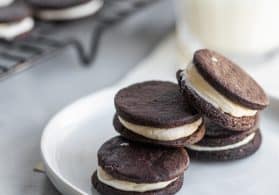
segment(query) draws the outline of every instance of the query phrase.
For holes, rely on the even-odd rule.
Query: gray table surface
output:
[[[32,171],[35,165],[41,160],[39,147],[41,134],[44,127],[52,116],[61,109],[78,98],[89,94],[97,90],[114,84],[120,79],[134,66],[150,53],[157,43],[173,29],[174,21],[174,16],[171,6],[171,2],[166,0],[144,10],[108,32],[104,35],[97,61],[92,68],[83,68],[79,66],[79,63],[73,50],[69,49],[62,52],[56,57],[44,62],[32,69],[17,75],[7,80],[0,82],[0,109],[3,113],[0,117],[0,173],[0,195],[35,195],[48,194],[57,195],[58,193],[44,174],[36,173]],[[89,27],[83,27],[72,31],[77,34],[82,35],[89,30]],[[89,36],[82,36],[85,43]]]

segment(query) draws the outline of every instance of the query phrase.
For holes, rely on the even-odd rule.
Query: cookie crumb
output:
[[[121,143],[120,146],[129,146],[129,143]]]
[[[217,58],[213,56],[212,58],[211,56],[211,60],[214,62],[218,62],[218,59]]]

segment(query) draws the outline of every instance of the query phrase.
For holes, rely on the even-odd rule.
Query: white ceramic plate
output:
[[[116,135],[112,125],[112,118],[114,114],[113,97],[115,93],[116,89],[108,89],[80,100],[69,106],[59,113],[50,121],[45,130],[42,137],[41,144],[42,155],[48,176],[59,191],[66,195],[91,194],[99,194],[91,187],[90,178],[97,165],[97,151],[103,142]],[[279,195],[279,183],[278,179],[279,171],[279,100],[272,99],[269,108],[263,113],[261,127],[263,135],[263,144],[259,151],[254,155],[248,158],[237,161],[222,163],[210,163],[192,162],[188,170],[185,174],[184,185],[178,195],[189,194],[197,195],[201,194],[214,195],[233,195],[237,194],[254,195],[263,195],[261,194],[275,195]]]

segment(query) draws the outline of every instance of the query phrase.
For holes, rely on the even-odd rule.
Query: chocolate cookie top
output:
[[[88,2],[91,0],[26,0],[26,2],[30,4],[33,7],[39,9],[60,9],[72,7],[77,6]]]
[[[203,49],[195,52],[193,61],[199,72],[215,89],[228,98],[251,109],[262,109],[268,105],[269,101],[267,96],[264,91],[255,80],[236,64],[220,54],[216,52],[207,49]]]
[[[252,133],[257,131],[258,129],[258,125],[257,125],[249,130],[245,131],[238,131],[240,132],[230,130],[220,126],[213,122],[207,119],[205,120],[206,132],[204,137],[199,143],[198,141],[197,145],[208,146],[223,146],[233,144],[238,142],[242,140],[246,137],[250,135]]]
[[[0,23],[4,23],[15,22],[19,21],[27,17],[32,16],[32,12],[31,11],[28,7],[21,3],[15,3],[11,5],[6,7],[0,7]]]
[[[185,149],[181,148],[172,149],[160,147],[156,147],[148,145],[139,144],[134,142],[131,142],[119,136],[111,139],[102,145],[98,152],[98,162],[101,167],[109,174],[118,179],[123,180],[140,183],[153,183],[161,181],[168,181],[177,177],[184,173],[189,163],[189,158],[187,153]]]
[[[197,112],[190,108],[182,94],[179,91],[179,87],[175,84],[170,82],[158,81],[148,81],[141,83],[135,84],[121,90],[116,94],[115,99],[115,106],[118,114],[126,120],[133,123],[145,126],[149,126],[161,128],[169,128],[179,126],[190,123],[197,120],[201,116]]]

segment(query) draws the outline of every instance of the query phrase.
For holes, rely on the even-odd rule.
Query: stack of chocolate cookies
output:
[[[99,192],[103,194],[143,194],[147,195],[170,194],[175,194],[182,187],[184,171],[188,168],[189,162],[189,157],[184,147],[199,142],[205,134],[204,121],[200,114],[189,106],[180,92],[178,85],[170,82],[158,81],[149,81],[141,83],[135,84],[121,90],[115,95],[115,102],[116,112],[113,122],[115,129],[119,132],[121,136],[113,138],[107,142],[99,149],[98,156],[98,168],[92,178],[92,183]]]
[[[239,159],[251,155],[261,146],[261,135],[259,129],[259,111],[268,106],[268,99],[261,87],[246,73],[234,63],[217,53],[209,50],[199,50],[194,55],[193,62],[184,70],[178,71],[177,76],[179,85],[164,81],[148,81],[132,85],[122,89],[117,93],[114,100],[116,111],[113,121],[114,128],[121,135],[113,138],[103,144],[98,152],[98,167],[92,177],[92,184],[101,194],[112,195],[138,194],[153,195],[174,194],[179,191],[183,183],[183,175],[189,165],[189,157],[201,160],[213,160],[218,161]]]
[[[194,108],[206,118],[205,122],[206,128],[206,135],[201,141],[195,144],[191,144],[186,146],[192,158],[203,160],[233,160],[242,158],[253,154],[261,146],[261,134],[259,130],[259,119],[260,111],[266,107],[269,103],[268,97],[258,83],[236,64],[223,56],[213,51],[206,49],[195,52],[193,59],[189,66],[184,70],[178,70],[177,75],[178,82],[184,96],[191,105]]]

